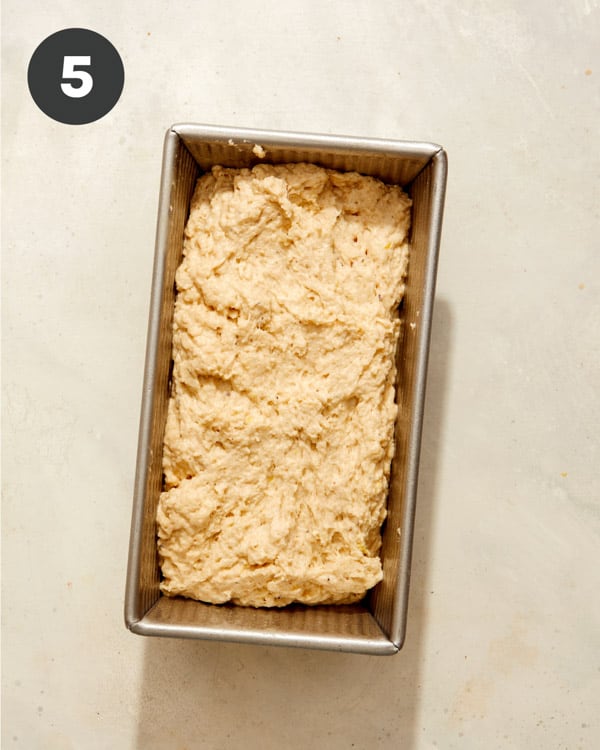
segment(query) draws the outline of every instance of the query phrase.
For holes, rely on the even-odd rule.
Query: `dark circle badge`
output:
[[[28,67],[28,84],[31,95],[38,107],[48,116],[59,122],[76,125],[89,123],[99,119],[108,113],[118,101],[124,85],[124,70],[121,58],[114,46],[105,37],[91,30],[79,28],[72,28],[59,31],[46,38],[37,48],[33,54]]]

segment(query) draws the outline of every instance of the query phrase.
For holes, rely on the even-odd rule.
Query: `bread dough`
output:
[[[176,276],[177,293],[174,312],[172,393],[169,402],[163,457],[165,484],[157,514],[163,592],[209,602],[259,606],[356,602],[382,578],[380,526],[384,520],[396,414],[394,362],[400,324],[398,312],[407,267],[410,200],[401,189],[355,173],[341,173],[309,164],[257,165],[252,170],[215,167],[198,180],[185,233],[184,256]]]

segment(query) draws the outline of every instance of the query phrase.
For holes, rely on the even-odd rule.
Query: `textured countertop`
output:
[[[3,691],[2,747],[29,750],[178,750],[246,748],[339,748],[592,749],[600,746],[600,398],[600,151],[598,146],[600,6],[596,0],[465,2],[178,2],[51,4],[7,0],[3,5]],[[407,643],[395,657],[370,657],[213,643],[142,639],[124,629],[122,610],[163,133],[177,121],[436,141],[449,151],[449,173],[424,431]],[[59,125],[37,109],[26,86],[27,65],[35,47],[55,30],[83,26],[105,35],[119,49],[125,68],[124,94],[110,114],[88,126]]]

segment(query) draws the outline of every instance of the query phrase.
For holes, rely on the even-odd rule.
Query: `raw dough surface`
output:
[[[396,413],[394,360],[400,325],[398,311],[407,267],[410,200],[401,189],[355,173],[341,173],[308,164],[278,165],[260,164],[248,171],[216,167],[198,180],[185,233],[184,256],[176,275],[177,292],[174,316],[172,388],[164,444],[165,489],[160,498],[158,520],[163,592],[215,603],[231,602],[254,606],[356,602],[382,578],[380,527],[384,519]]]

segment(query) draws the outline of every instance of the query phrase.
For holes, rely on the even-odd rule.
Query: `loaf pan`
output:
[[[429,344],[446,179],[447,163],[444,149],[433,143],[243,129],[193,124],[172,125],[165,138],[138,447],[125,600],[125,623],[132,632],[143,635],[230,641],[267,645],[278,645],[382,655],[397,653],[405,638],[419,460]],[[399,411],[382,548],[383,579],[358,605],[316,606],[293,605],[280,609],[257,609],[228,605],[215,605],[161,595],[155,512],[162,487],[162,447],[169,394],[175,273],[182,256],[184,226],[188,216],[191,196],[198,176],[216,164],[231,167],[251,167],[258,162],[277,163],[307,162],[342,171],[354,171],[403,186],[413,200],[409,269],[401,313],[404,322],[398,354],[397,398]]]

